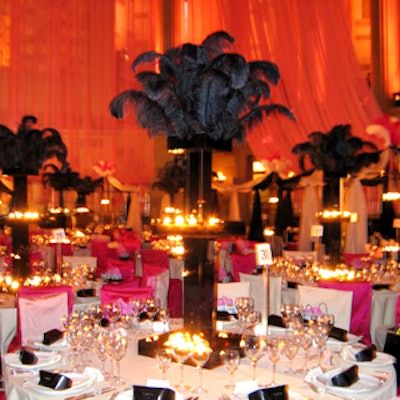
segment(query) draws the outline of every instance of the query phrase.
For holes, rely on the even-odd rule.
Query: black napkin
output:
[[[229,312],[223,311],[217,311],[217,320],[220,321],[228,321],[230,320],[230,316],[231,314],[227,313]]]
[[[288,394],[288,389],[287,385],[279,385],[281,386],[277,386],[269,388],[259,389],[249,394],[248,397],[249,400],[287,400],[289,399]]]
[[[63,337],[63,332],[57,329],[53,329],[48,331],[43,334],[43,339],[42,343],[46,345],[49,345],[57,341]]]
[[[377,350],[375,345],[373,343],[365,348],[356,353],[355,356],[354,355],[356,361],[362,362],[366,361],[370,361],[376,358],[377,354],[376,355]]]
[[[95,295],[95,290],[92,288],[88,288],[84,289],[79,289],[76,293],[78,297],[94,297]]]
[[[64,390],[72,387],[72,379],[71,379],[64,375],[47,371],[41,370],[39,372],[40,376],[39,385],[45,386],[51,388],[55,390]]]
[[[353,366],[332,377],[331,381],[333,386],[344,387],[348,387],[359,380],[358,371],[358,367],[357,365],[353,365]]]
[[[271,325],[279,327],[285,327],[285,325],[282,316],[272,314],[268,316],[268,324]]]
[[[38,360],[37,356],[35,355],[33,351],[26,347],[22,347],[19,351],[19,359],[22,364],[27,365],[33,365],[37,364]]]
[[[175,393],[172,389],[166,388],[149,387],[143,386],[133,385],[133,400],[175,400]]]
[[[347,342],[348,340],[348,336],[347,338],[348,331],[344,329],[337,327],[333,326],[329,333],[329,337],[331,337],[338,340],[343,342]]]

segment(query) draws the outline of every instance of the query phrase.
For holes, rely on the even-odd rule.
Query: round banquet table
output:
[[[133,384],[138,385],[146,385],[147,379],[162,379],[154,358],[138,355],[133,341],[129,341],[130,346],[126,355],[121,362],[121,375],[127,383],[116,390],[120,392],[129,390]],[[339,397],[327,393],[323,394],[313,392],[304,381],[304,375],[289,375],[284,372],[288,367],[288,360],[280,360],[277,365],[276,381],[278,385],[287,384],[290,392],[294,395],[293,399],[334,399]],[[203,385],[209,392],[200,396],[201,400],[216,400],[225,394],[231,399],[244,399],[248,397],[233,396],[232,391],[224,388],[230,379],[224,365],[211,370],[205,369],[203,373]],[[19,374],[12,375],[8,366],[5,370],[7,400],[40,400],[49,399],[49,396],[34,392],[24,387],[26,381],[34,378],[31,373]],[[396,395],[396,385],[395,372],[393,366],[380,367],[380,372],[387,379],[378,389],[368,392],[358,393],[352,392],[350,396],[343,396],[344,399],[353,399],[386,400],[393,399]],[[271,381],[272,375],[272,366],[265,356],[257,363],[256,374],[257,381],[261,384],[265,384]],[[252,368],[247,358],[242,358],[240,365],[234,376],[234,382],[249,382],[252,378]],[[198,384],[198,371],[193,367],[184,365],[184,382],[195,388]],[[173,363],[167,374],[167,378],[171,385],[177,384],[180,376],[179,369],[176,363]],[[300,353],[295,359],[294,367],[299,368],[304,361]],[[100,364],[93,353],[91,366],[100,368]],[[94,387],[103,387],[109,384],[101,382],[86,390],[90,393]],[[336,353],[335,358],[336,362],[344,368],[344,362]],[[96,396],[97,399],[110,399],[111,393]],[[51,367],[63,369],[65,365],[61,363]],[[191,395],[190,391],[183,393],[183,398],[187,398]],[[374,369],[368,369],[368,373],[375,374],[379,373]],[[318,360],[314,359],[309,362],[312,367]],[[51,398],[58,399],[65,398],[61,396],[51,396]],[[325,365],[329,362],[329,358],[326,358]]]

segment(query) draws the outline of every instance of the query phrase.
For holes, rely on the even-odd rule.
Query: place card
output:
[[[256,261],[256,265],[259,266],[267,266],[272,265],[273,261],[271,249],[271,247],[269,243],[257,243],[256,245],[255,243]]]

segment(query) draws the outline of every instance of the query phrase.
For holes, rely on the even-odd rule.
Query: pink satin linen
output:
[[[245,255],[233,253],[231,255],[233,278],[235,282],[239,282],[240,278],[239,274],[240,272],[250,274],[256,269],[256,265],[255,254],[253,253],[247,254]]]
[[[182,281],[179,279],[169,279],[168,302],[168,307],[170,310],[172,318],[178,318],[182,317],[183,313],[182,307],[183,301]]]
[[[325,281],[319,280],[319,287],[337,289],[337,290],[352,291],[353,293],[352,312],[350,326],[350,333],[361,336],[363,336],[363,342],[366,344],[371,344],[370,326],[371,322],[372,291],[373,286],[371,282],[345,282]]]
[[[131,314],[131,308],[129,305],[129,300],[135,298],[147,298],[152,297],[152,293],[153,289],[150,287],[139,287],[139,283],[138,279],[128,283],[112,284],[107,284],[103,286],[100,290],[100,296],[101,304],[103,305],[115,302],[118,302],[122,307],[122,312],[124,313]]]
[[[106,272],[107,268],[108,258],[117,258],[116,249],[110,248],[108,247],[109,241],[101,240],[93,240],[91,244],[91,254],[93,257],[97,257],[97,265],[96,276],[100,278],[102,274]]]
[[[134,262],[131,260],[122,260],[111,258],[109,258],[107,262],[107,273],[116,269],[120,272],[121,277],[123,280],[130,281],[134,279]]]
[[[396,313],[395,318],[395,323],[398,328],[400,325],[400,295],[397,299]]]

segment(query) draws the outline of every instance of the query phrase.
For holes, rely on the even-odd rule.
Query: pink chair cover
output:
[[[239,282],[240,278],[239,274],[240,272],[250,274],[256,269],[256,265],[255,254],[253,253],[248,254],[244,255],[242,254],[232,253],[231,256],[232,265],[233,279],[235,282]]]
[[[400,296],[398,296],[397,301],[396,312],[395,319],[395,323],[398,328],[400,325]]]
[[[71,286],[39,286],[37,287],[22,287],[18,290],[17,297],[17,331],[15,336],[12,342],[9,347],[9,351],[13,351],[21,345],[21,313],[19,299],[33,299],[55,294],[62,293],[66,292],[68,297],[68,313],[71,313],[73,309],[74,299],[74,294]],[[51,316],[48,317],[51,319]]]
[[[168,307],[170,310],[172,318],[178,318],[182,317],[183,312],[182,311],[183,302],[182,281],[179,279],[170,279],[169,283],[168,298]]]
[[[158,266],[163,267],[166,269],[170,268],[169,267],[169,257],[168,252],[159,250],[141,250],[142,260],[143,264],[154,265]]]
[[[372,294],[373,286],[371,282],[345,282],[327,281],[319,280],[319,286],[321,287],[347,291],[353,291],[352,313],[350,325],[350,333],[361,336],[363,336],[363,342],[367,344],[371,344],[371,337],[370,332],[371,318]]]
[[[352,266],[358,268],[364,268],[364,267],[366,263],[361,259],[365,259],[370,256],[369,255],[368,253],[358,253],[360,254],[352,253],[348,253],[344,254],[344,263],[347,265]]]
[[[91,244],[91,256],[97,257],[97,265],[96,276],[100,278],[102,274],[106,272],[107,268],[108,260],[109,258],[113,258],[118,259],[116,249],[109,248],[108,245],[109,242],[104,240],[93,240]]]
[[[135,279],[134,278],[134,262],[131,260],[124,260],[109,258],[107,264],[107,273],[116,269],[120,272],[122,279],[127,281]]]
[[[152,293],[153,289],[150,287],[139,287],[139,280],[135,280],[127,283],[113,284],[108,284],[104,285],[100,290],[100,296],[101,304],[104,305],[109,303],[118,302],[121,304],[123,313],[130,314],[132,311],[129,305],[129,300],[135,298],[145,298],[152,297]]]
[[[65,256],[71,256],[73,255],[72,244],[70,243],[62,243],[61,247],[62,255]],[[56,249],[56,243],[50,243],[50,246]]]

